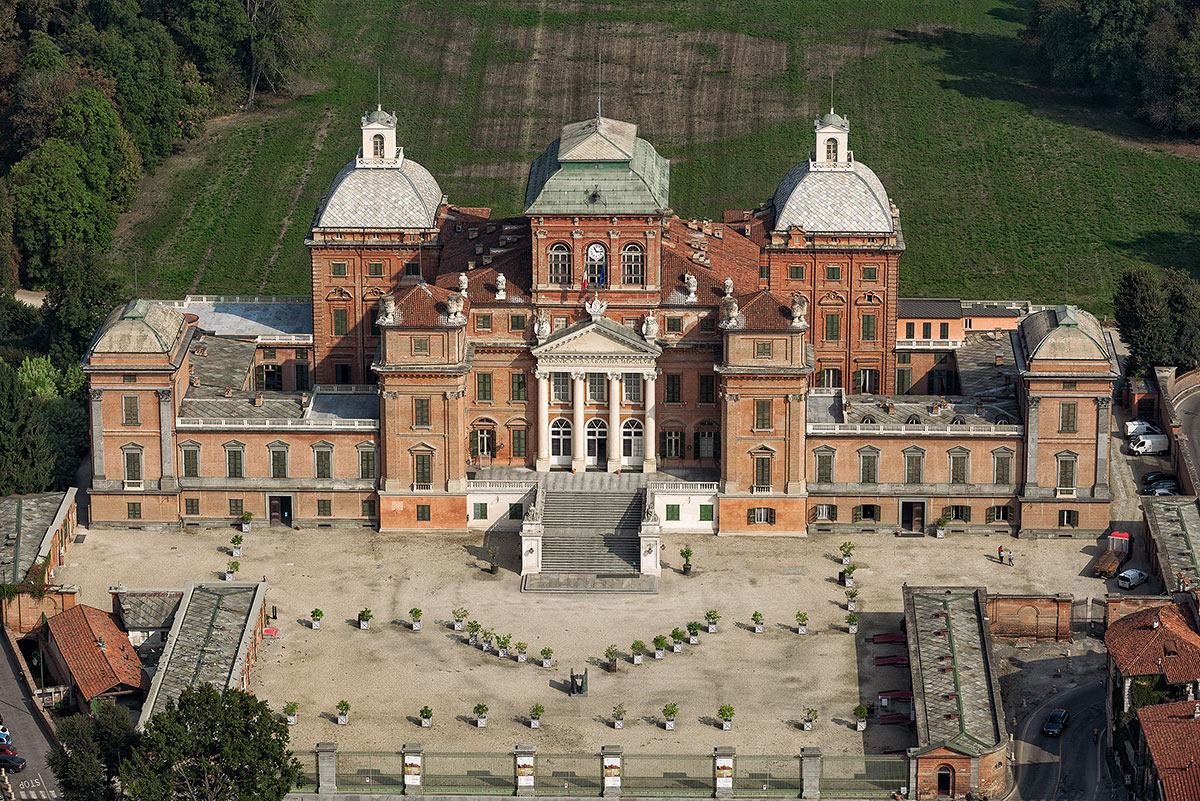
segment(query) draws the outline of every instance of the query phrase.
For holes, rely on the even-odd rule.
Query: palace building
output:
[[[1109,401],[1118,372],[1113,343],[1089,313],[1070,306],[897,297],[900,260],[906,246],[900,212],[877,176],[850,150],[850,122],[832,111],[815,122],[809,155],[782,176],[770,200],[758,208],[726,211],[721,221],[679,218],[670,207],[670,165],[631,123],[599,117],[568,124],[530,167],[522,216],[494,220],[489,209],[456,205],[397,141],[396,118],[378,108],[362,118],[362,150],[338,173],[315,212],[309,236],[313,290],[310,298],[192,296],[180,301],[136,300],[114,311],[96,335],[84,363],[91,391],[93,525],[157,527],[222,523],[242,515],[293,526],[363,525],[390,532],[477,529],[522,532],[525,573],[547,569],[573,515],[645,546],[617,556],[619,567],[656,571],[656,537],[671,531],[734,534],[1005,532],[1026,536],[1095,535],[1107,527]]]

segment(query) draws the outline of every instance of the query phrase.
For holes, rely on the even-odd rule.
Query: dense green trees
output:
[[[57,779],[64,797],[70,801],[115,801],[121,796],[114,782],[122,762],[128,758],[138,738],[127,709],[108,700],[96,706],[95,716],[75,715],[66,718],[55,728],[59,744],[48,753],[48,762]]]
[[[1136,267],[1128,270],[1121,276],[1114,294],[1114,314],[1122,337],[1129,347],[1133,363],[1133,373],[1159,366],[1172,366],[1187,370],[1200,365],[1200,285],[1190,275],[1178,270],[1156,271],[1147,267]]]
[[[10,364],[0,362],[0,496],[44,491],[50,486],[56,458],[50,446],[47,422],[42,410],[33,400],[30,393],[17,377],[15,368]]]
[[[1085,88],[1099,98],[1124,101],[1162,131],[1200,132],[1200,3],[1195,0],[1037,0],[1025,33],[1052,82]]]

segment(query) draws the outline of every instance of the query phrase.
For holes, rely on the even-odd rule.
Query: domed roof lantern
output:
[[[826,166],[846,165],[853,159],[848,147],[849,120],[835,113],[832,106],[829,112],[815,121],[815,145],[812,158],[813,165],[817,167]]]
[[[396,146],[396,115],[383,111],[380,103],[377,109],[369,112],[362,117],[361,127],[362,131],[362,147],[355,166],[370,168],[399,168],[403,160],[403,149]]]

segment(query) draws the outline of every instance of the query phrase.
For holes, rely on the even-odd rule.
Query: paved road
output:
[[[1200,451],[1200,393],[1195,393],[1178,404],[1176,408],[1182,420],[1181,430],[1188,441],[1194,458]]]
[[[27,768],[21,773],[10,776],[10,781],[17,799],[56,799],[61,797],[53,775],[47,766],[46,754],[51,744],[34,716],[34,703],[23,680],[14,656],[5,639],[2,646],[4,657],[4,665],[0,670],[0,712],[3,716],[3,722],[10,730],[15,748],[27,761]]]
[[[1094,727],[1103,730],[1105,693],[1102,682],[1090,681],[1080,687],[1049,697],[1026,717],[1016,738],[1017,786],[1016,799],[1047,801],[1056,799],[1108,801],[1112,796],[1112,790],[1101,769],[1101,744],[1093,743],[1091,733]],[[1041,727],[1050,710],[1060,706],[1071,712],[1072,722],[1061,738],[1050,738],[1042,734]]]

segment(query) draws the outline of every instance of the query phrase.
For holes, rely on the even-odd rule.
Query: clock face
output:
[[[604,247],[598,243],[594,243],[589,246],[586,252],[589,259],[595,262],[598,262],[604,259],[605,253]]]

